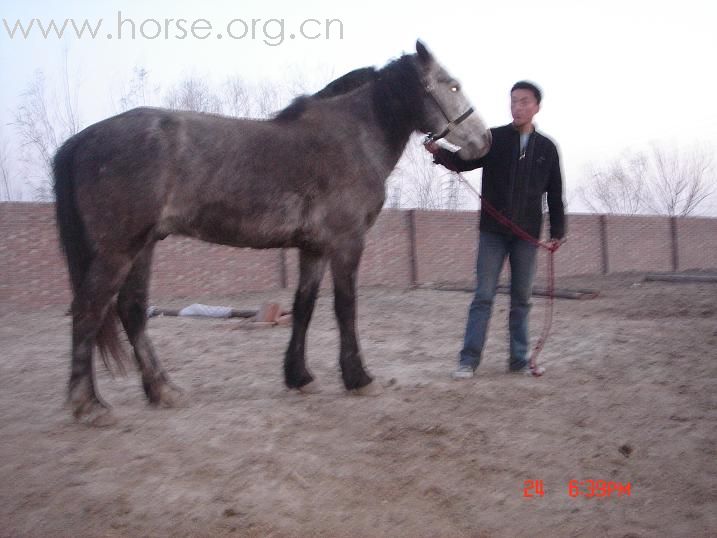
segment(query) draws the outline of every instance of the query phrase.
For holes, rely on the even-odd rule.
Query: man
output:
[[[551,242],[555,248],[565,240],[565,221],[560,163],[557,148],[551,140],[535,130],[533,119],[539,110],[542,97],[540,89],[529,81],[519,81],[511,88],[511,111],[513,123],[492,129],[492,145],[488,155],[468,162],[433,142],[426,143],[426,149],[434,154],[435,161],[454,171],[466,171],[483,167],[482,196],[484,201],[480,216],[479,248],[477,260],[477,286],[474,298],[470,306],[463,347],[460,353],[458,368],[452,373],[455,379],[472,378],[480,362],[500,273],[507,256],[511,269],[511,298],[509,320],[510,344],[509,371],[541,374],[543,370],[533,372],[529,371],[529,346],[528,319],[533,282],[535,274],[537,246],[516,236],[511,230],[491,216],[485,208],[489,204],[534,238],[539,238],[542,225],[543,197],[547,193]]]

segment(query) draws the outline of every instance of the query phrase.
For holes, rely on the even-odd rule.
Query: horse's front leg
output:
[[[362,363],[356,328],[356,287],[358,268],[363,248],[362,243],[335,253],[331,260],[331,268],[334,285],[334,306],[340,332],[340,349],[339,362],[344,384],[347,390],[357,390],[361,393],[369,393],[373,391],[368,388],[372,381],[372,377],[367,374]]]
[[[311,391],[309,387],[314,378],[306,368],[305,357],[305,350],[306,334],[313,312],[320,285],[326,266],[326,258],[320,254],[305,250],[301,250],[299,263],[300,267],[299,284],[296,290],[292,314],[293,320],[292,336],[285,357],[284,366],[285,382],[288,387]]]

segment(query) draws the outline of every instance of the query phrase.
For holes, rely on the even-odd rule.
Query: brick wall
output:
[[[569,240],[556,255],[557,276],[626,271],[666,271],[687,269],[717,268],[717,219],[630,216],[569,215]],[[432,282],[473,282],[477,239],[477,213],[411,210],[385,210],[369,233],[359,275],[359,284],[405,287]],[[152,299],[227,295],[238,292],[294,287],[298,278],[297,251],[235,249],[179,237],[170,237],[157,244],[153,266]],[[0,309],[34,309],[69,303],[70,297],[65,267],[58,247],[53,205],[36,203],[0,203]],[[544,276],[544,256],[541,252],[537,278]],[[322,283],[326,287],[331,285],[329,276]]]
[[[366,246],[361,262],[359,274],[359,285],[383,285],[400,287],[410,285],[411,277],[411,248],[409,211],[387,210],[382,212],[377,221],[370,231],[366,239]]]
[[[382,212],[366,238],[365,247],[359,270],[359,285],[382,285],[403,287],[411,284],[411,249],[409,212],[387,209]],[[294,288],[298,282],[298,251],[294,249],[286,250],[287,287]],[[327,288],[331,286],[330,267],[327,266],[327,273],[322,283],[322,287]]]
[[[677,252],[679,267],[683,269],[717,268],[717,219],[684,218],[676,220]]]
[[[475,270],[475,260],[477,249],[478,214],[474,212],[424,211],[413,211],[415,223],[417,283],[440,282],[458,282],[472,280]]]
[[[610,272],[639,271],[672,271],[672,249],[670,219],[665,217],[625,216],[618,216],[610,215],[606,217],[607,223],[607,237],[608,267]]]
[[[280,250],[270,250],[237,249],[203,242],[188,238],[171,236],[157,243],[154,256],[151,290],[154,297],[188,297],[200,295],[220,295],[230,293],[230,290],[260,290],[281,287],[281,282],[279,270]]]
[[[56,304],[68,304],[70,300],[69,286],[63,258],[59,249],[55,225],[54,206],[50,204],[22,203],[0,203],[0,306],[8,306],[34,308]]]
[[[555,253],[555,276],[568,276],[573,275],[603,273],[603,257],[601,227],[601,215],[568,215],[568,241]],[[547,252],[542,248],[538,256],[537,279],[542,280],[546,277],[546,262]],[[546,236],[547,222],[543,229]]]

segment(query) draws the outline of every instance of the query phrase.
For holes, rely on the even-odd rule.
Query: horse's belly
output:
[[[208,242],[238,247],[255,248],[274,248],[294,246],[299,225],[295,220],[281,215],[273,214],[253,215],[205,209],[191,216],[165,213],[158,227],[160,235],[178,234],[196,238]]]

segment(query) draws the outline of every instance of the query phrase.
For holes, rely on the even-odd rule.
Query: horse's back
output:
[[[73,189],[81,212],[91,224],[96,241],[107,241],[112,244],[132,242],[149,232],[159,238],[176,232],[214,242],[259,248],[292,245],[310,236],[321,242],[328,241],[326,219],[332,220],[331,229],[362,226],[366,211],[376,212],[383,199],[383,178],[376,178],[375,186],[365,184],[373,173],[369,155],[362,158],[357,150],[356,125],[346,108],[325,102],[320,107],[311,102],[294,119],[276,121],[240,119],[208,114],[151,108],[134,109],[94,124],[73,137],[66,145],[71,153]]]

